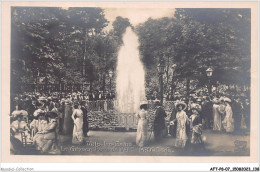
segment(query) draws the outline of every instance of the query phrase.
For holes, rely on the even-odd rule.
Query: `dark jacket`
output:
[[[154,135],[156,140],[157,140],[163,136],[163,132],[165,128],[165,117],[167,116],[166,113],[162,107],[161,106],[157,108],[155,113],[154,126]]]
[[[173,136],[174,137],[176,137],[177,121],[175,120],[174,125],[170,125],[169,130],[169,134]],[[176,119],[176,114],[177,112],[175,108],[172,110],[172,112],[170,117],[170,121],[174,121],[173,120]]]
[[[88,121],[87,111],[86,107],[82,106],[81,109],[83,113],[83,132],[85,136],[89,130],[89,126]]]
[[[205,118],[212,119],[213,119],[213,103],[211,102],[206,102],[202,107],[201,117],[205,119]]]

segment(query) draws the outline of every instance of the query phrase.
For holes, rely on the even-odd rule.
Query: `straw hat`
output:
[[[201,111],[201,106],[199,104],[193,103],[191,106],[191,110],[197,110],[198,112]]]
[[[224,101],[225,97],[220,97],[219,100],[219,102]]]
[[[36,117],[40,114],[45,113],[43,110],[39,109],[37,110],[33,113],[34,118],[35,117]]]
[[[185,102],[181,101],[177,101],[175,105],[176,109],[179,108],[177,107],[181,105],[183,108],[181,109],[185,110],[187,108],[187,104]]]
[[[197,98],[196,102],[197,101],[198,102],[202,102],[202,99],[201,98]]]
[[[146,101],[141,101],[140,103],[140,107],[142,105],[147,105],[149,103]]]
[[[18,114],[15,116],[13,116],[13,119],[16,120],[19,118],[23,118],[23,115],[22,114]]]
[[[22,115],[21,111],[20,110],[16,110],[12,112],[11,116],[15,118],[16,116],[21,115]]]
[[[147,107],[148,103],[147,101],[141,101],[140,104],[139,108],[140,107],[141,110],[142,106],[144,106],[146,105]]]
[[[231,103],[231,99],[227,97],[226,98],[225,96],[224,101],[227,102]]]

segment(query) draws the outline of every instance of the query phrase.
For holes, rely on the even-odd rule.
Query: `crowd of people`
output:
[[[243,135],[250,130],[250,104],[249,99],[245,98],[242,101],[241,97],[233,97],[233,99],[226,97],[218,97],[216,96],[212,97],[208,96],[203,99],[199,97],[197,98],[186,99],[185,97],[178,99],[174,101],[175,106],[172,110],[168,125],[165,119],[167,116],[163,106],[162,107],[158,100],[155,100],[155,117],[153,123],[153,131],[155,142],[170,134],[172,137],[176,138],[173,144],[176,148],[182,148],[195,152],[199,151],[204,148],[203,139],[204,141],[206,136],[202,137],[202,133],[204,129],[209,129],[219,133],[224,132],[230,134]],[[138,123],[136,141],[136,145],[143,146],[149,142],[150,138],[148,135],[147,115],[150,111],[147,111],[148,102],[142,102],[140,106],[140,111],[136,115],[138,119]]]
[[[57,154],[60,150],[56,147],[59,143],[59,138],[60,134],[72,135],[72,144],[84,144],[84,137],[88,137],[89,126],[88,117],[88,110],[92,110],[92,107],[87,107],[89,102],[97,102],[103,99],[114,100],[115,96],[111,93],[105,95],[101,92],[96,96],[92,93],[86,94],[78,93],[65,94],[53,93],[49,94],[31,93],[26,93],[16,96],[11,103],[10,125],[11,127],[11,149],[15,154],[25,142],[25,145],[29,143],[42,153],[50,153]],[[234,97],[230,98],[217,96],[195,97],[183,97],[177,97],[174,101],[174,106],[171,113],[169,123],[164,119],[168,116],[165,111],[165,107],[161,105],[158,99],[154,100],[155,106],[155,111],[152,131],[154,136],[154,141],[160,141],[165,136],[170,135],[176,139],[173,145],[179,148],[185,148],[189,147],[190,150],[200,150],[203,146],[203,138],[201,137],[203,129],[210,129],[214,131],[230,133],[231,134],[241,134],[250,129],[250,102],[248,98]],[[138,120],[137,129],[136,144],[141,147],[146,146],[151,137],[148,127],[148,113],[150,113],[148,103],[149,102],[145,101],[140,104],[140,110],[136,115]],[[104,110],[104,104],[100,103],[98,105]]]
[[[11,139],[12,147],[11,151],[15,153],[23,148],[23,144],[31,144],[34,148],[42,153],[47,153],[56,154],[60,151],[57,148],[57,144],[59,144],[59,134],[73,134],[72,144],[79,144],[83,143],[83,136],[87,137],[88,129],[88,120],[87,115],[86,100],[83,95],[79,94],[70,94],[65,97],[59,97],[54,93],[48,97],[46,95],[37,93],[38,94],[27,93],[22,94],[15,97],[12,103],[12,113],[10,114],[11,130]]]

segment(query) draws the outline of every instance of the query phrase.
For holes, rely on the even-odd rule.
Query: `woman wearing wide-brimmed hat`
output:
[[[184,148],[188,139],[187,130],[188,130],[187,128],[189,124],[189,120],[188,116],[187,116],[185,111],[184,111],[187,107],[186,103],[185,103],[182,101],[178,101],[175,106],[178,111],[176,115],[177,125],[176,137],[176,141],[175,146],[180,148]]]
[[[41,150],[43,146],[43,138],[42,131],[46,128],[48,124],[46,115],[47,114],[43,111],[40,112],[35,114],[36,116],[35,115],[35,120],[32,121],[30,125],[30,126],[34,132],[33,135],[34,133],[33,139],[33,143],[36,147],[37,150]]]
[[[24,130],[22,123],[23,116],[20,112],[20,114],[18,114],[14,116],[14,120],[11,124],[10,126],[14,134],[13,135],[14,137],[22,142],[21,132],[25,131]]]
[[[202,151],[203,147],[204,149],[203,142],[201,137],[202,131],[202,120],[199,114],[200,110],[200,106],[199,104],[195,104],[191,107],[192,115],[190,117],[190,127],[191,131],[190,138],[190,146],[191,150],[193,153]]]
[[[212,101],[213,105],[213,130],[216,131],[221,131],[223,127],[222,126],[222,118],[221,116],[223,115],[220,115],[224,112],[221,112],[220,106],[219,104],[220,102],[218,98],[214,98]]]
[[[147,109],[148,103],[146,101],[142,101],[140,104],[140,111],[136,113],[136,116],[138,120],[137,131],[136,139],[136,143],[139,147],[143,147],[147,142],[148,136],[148,114]]]
[[[226,97],[225,96],[224,101],[226,106],[225,109],[225,117],[223,121],[222,122],[223,126],[227,133],[232,133],[234,130],[234,121],[232,109],[230,105],[231,101],[231,99],[230,99]]]
[[[57,143],[57,139],[58,133],[57,134],[58,130],[57,132],[58,125],[57,121],[58,115],[54,112],[48,112],[46,116],[48,118],[49,122],[44,130],[42,131],[41,132],[43,136],[42,143],[42,147],[41,151],[44,153],[54,150]]]

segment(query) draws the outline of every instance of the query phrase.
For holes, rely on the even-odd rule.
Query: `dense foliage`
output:
[[[39,78],[43,78],[43,83],[81,83],[85,82],[90,83],[91,89],[105,89],[107,75],[110,70],[115,71],[117,54],[119,48],[122,43],[122,36],[127,26],[133,27],[127,18],[117,17],[113,24],[113,29],[105,33],[104,28],[109,24],[102,8],[72,8],[66,9],[58,8],[12,7],[11,55],[11,85],[13,93],[19,92],[21,84],[28,83],[33,83],[37,84]],[[156,89],[158,92],[158,73],[157,68],[160,58],[164,59],[166,63],[166,72],[164,76],[164,91],[173,93],[173,90],[182,89],[186,94],[190,94],[197,89],[205,86],[208,82],[205,71],[209,67],[213,68],[213,72],[212,83],[216,85],[216,81],[228,84],[249,85],[250,81],[250,66],[251,62],[250,57],[251,18],[249,9],[197,9],[175,9],[175,15],[170,18],[150,19],[134,28],[139,37],[140,43],[140,52],[142,60],[146,70],[146,84],[147,94],[153,93]],[[173,72],[171,66],[177,64],[176,70]],[[179,87],[177,83],[183,83]]]
[[[140,25],[137,28],[141,44],[140,49],[143,61],[147,69],[147,87],[151,93],[158,88],[158,82],[154,76],[158,73],[156,68],[160,58],[164,59],[166,63],[165,89],[174,89],[179,82],[184,82],[186,94],[189,94],[199,88],[204,86],[209,82],[205,70],[210,67],[214,70],[212,80],[213,85],[218,81],[224,84],[228,84],[249,85],[250,81],[250,59],[251,55],[250,50],[250,38],[251,34],[250,21],[250,10],[246,9],[176,9],[175,14],[172,18],[163,18],[155,20],[151,19]],[[173,78],[172,75],[171,66],[175,64],[177,65]],[[194,89],[190,89],[191,83],[196,85]],[[169,80],[176,79],[173,81]]]

